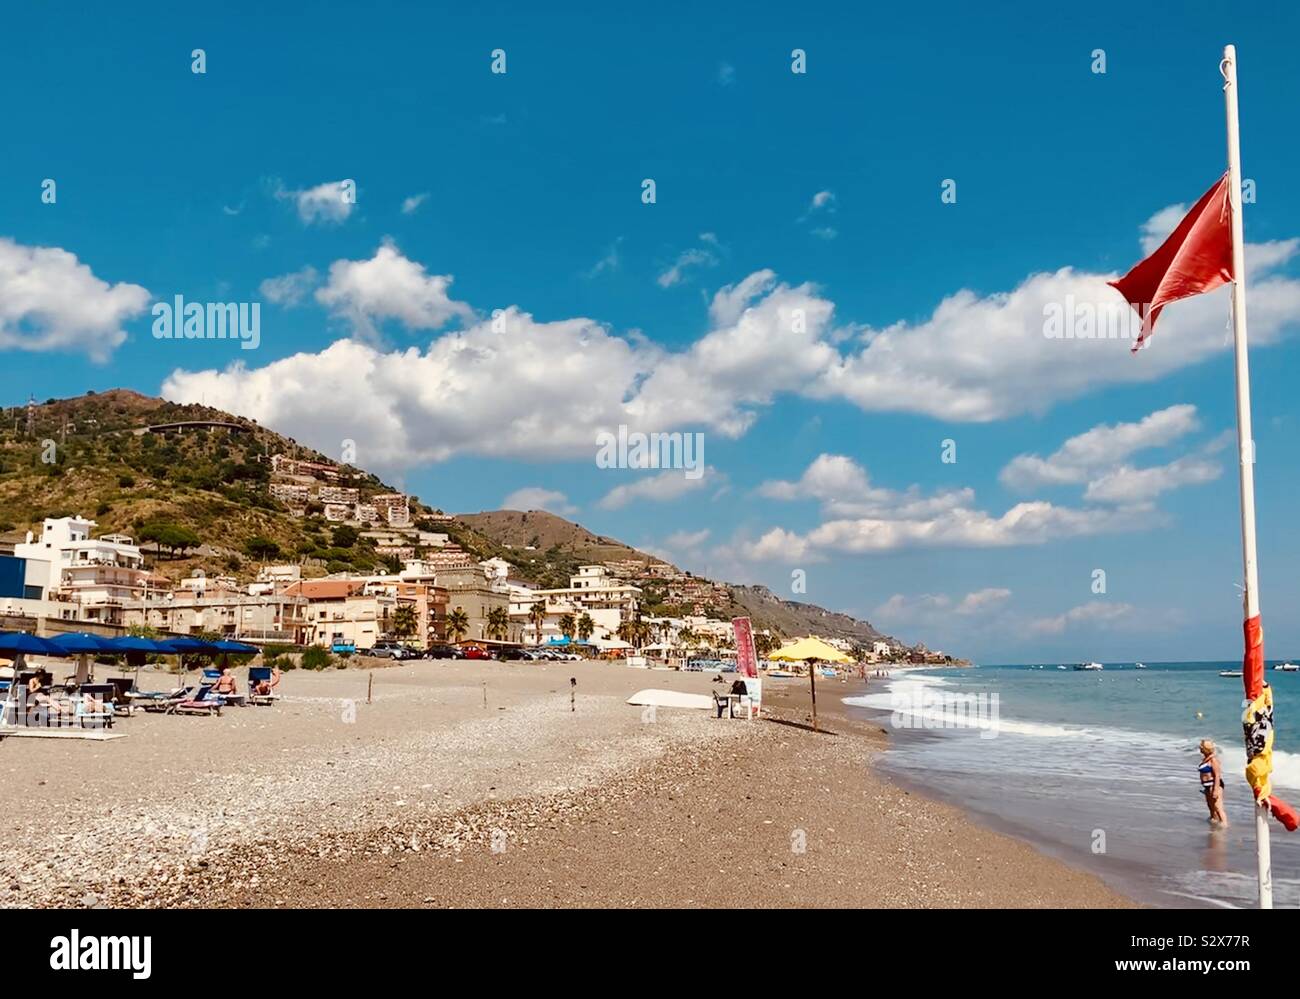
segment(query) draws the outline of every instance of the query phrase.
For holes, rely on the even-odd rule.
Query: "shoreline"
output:
[[[702,676],[573,663],[545,667],[421,664],[374,671],[375,703],[353,703],[357,721],[343,726],[335,715],[347,692],[365,690],[364,670],[285,675],[287,700],[272,708],[228,709],[219,719],[150,717],[120,723],[132,739],[56,748],[36,739],[7,743],[12,773],[41,767],[32,815],[5,824],[11,851],[0,884],[0,904],[155,907],[690,906],[825,907],[1127,907],[1135,904],[1087,873],[983,825],[954,805],[912,792],[872,765],[889,740],[881,727],[855,719],[839,700],[862,684],[826,680],[819,703],[820,734],[807,728],[807,687],[795,681],[765,683],[765,720],[717,720],[704,712],[660,710],[652,720],[623,700],[646,685],[706,693],[713,685]],[[121,800],[98,793],[92,799],[109,810],[76,824],[87,787],[57,787],[77,757],[82,781],[116,772]],[[124,759],[194,757],[214,746],[219,756],[193,774],[179,762],[122,774]],[[576,711],[569,711],[569,676],[578,678]]]

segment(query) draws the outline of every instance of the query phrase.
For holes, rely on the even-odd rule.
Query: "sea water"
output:
[[[1020,665],[905,672],[884,680],[872,680],[866,695],[844,700],[881,721],[892,732],[891,749],[882,756],[882,769],[903,781],[976,812],[998,828],[1026,838],[1049,853],[1094,871],[1119,891],[1146,903],[1173,906],[1253,906],[1256,902],[1255,832],[1250,790],[1245,781],[1241,729],[1242,679],[1219,677],[1219,670],[1240,669],[1240,663],[1151,663],[1140,671],[1131,663],[1117,663],[1095,672]],[[1300,673],[1275,672],[1270,661],[1266,678],[1275,690],[1274,786],[1280,796],[1300,807]],[[1289,833],[1271,818],[1274,905],[1300,907],[1300,831]],[[1200,739],[1214,739],[1222,762],[1229,829],[1211,829],[1197,774]],[[943,710],[944,700],[972,700],[972,694],[996,705],[996,718],[977,725]]]

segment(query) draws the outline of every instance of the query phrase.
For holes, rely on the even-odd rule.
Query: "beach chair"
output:
[[[201,685],[198,691],[191,697],[179,700],[169,701],[165,710],[166,714],[220,714],[222,703],[222,697],[212,692],[212,685]]]
[[[165,712],[170,704],[187,699],[193,693],[193,688],[186,686],[176,688],[169,692],[157,691],[135,691],[130,694],[132,705],[143,707],[146,712]]]
[[[213,668],[207,668],[202,670],[202,676],[201,683],[204,685],[210,685],[219,680],[222,674],[222,670]]]
[[[279,681],[273,675],[273,671],[271,667],[262,666],[260,667],[249,667],[248,676],[248,703],[256,705],[269,705],[281,696],[274,691]],[[256,692],[258,685],[264,682],[271,686],[271,692],[260,694]]]
[[[115,709],[112,701],[115,692],[112,684],[82,684],[75,700],[74,719],[79,728],[112,728]]]
[[[112,687],[112,695],[111,700],[116,714],[124,714],[129,716],[132,712],[133,708],[131,695],[133,691],[135,680],[131,677],[114,677],[108,679],[107,683]]]

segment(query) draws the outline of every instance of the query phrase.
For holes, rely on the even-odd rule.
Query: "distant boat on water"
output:
[[[1095,662],[1087,662],[1085,663],[1076,664],[1073,668],[1077,671],[1096,671],[1103,670],[1104,666],[1102,664]]]
[[[1057,668],[1059,670],[1067,670],[1068,668],[1067,666],[1063,665],[1058,665]]]
[[[1134,669],[1144,670],[1147,668],[1145,664],[1137,661],[1134,665]]]
[[[1243,677],[1243,670],[1225,670],[1219,672],[1218,676],[1227,678],[1238,677]]]
[[[1295,664],[1288,661],[1274,667],[1274,671],[1295,672],[1300,671],[1300,665]]]

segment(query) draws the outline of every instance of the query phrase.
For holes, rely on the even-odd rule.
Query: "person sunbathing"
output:
[[[229,668],[224,666],[221,675],[213,686],[213,693],[225,695],[237,695],[237,685],[234,677]]]
[[[28,702],[27,709],[29,713],[34,711],[38,714],[43,711],[49,716],[59,717],[65,713],[64,706],[44,691],[40,676],[33,676],[27,685]]]
[[[254,693],[258,696],[268,696],[272,694],[275,687],[280,683],[281,671],[279,667],[274,667],[272,671],[272,676],[268,679],[259,680],[254,687]]]

